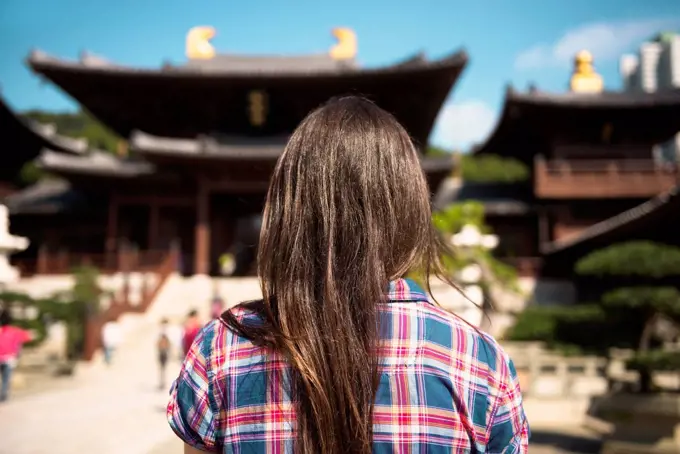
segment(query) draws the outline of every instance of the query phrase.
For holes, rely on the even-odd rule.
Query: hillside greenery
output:
[[[427,149],[426,154],[429,156],[453,156],[457,163],[457,168],[453,171],[465,181],[477,183],[515,183],[528,181],[530,177],[530,170],[525,164],[518,160],[513,158],[508,158],[495,155],[475,155],[464,153],[457,151],[449,151],[439,147],[432,146]]]
[[[87,139],[90,148],[100,149],[111,152],[115,152],[119,143],[121,138],[112,131],[106,127],[89,113],[83,110],[71,113],[56,113],[33,110],[22,113],[21,116],[45,124],[54,124],[59,134],[69,137]]]

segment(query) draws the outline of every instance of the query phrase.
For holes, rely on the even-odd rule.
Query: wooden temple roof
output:
[[[296,74],[333,73],[360,69],[355,59],[345,60],[339,60],[332,58],[327,52],[313,55],[285,56],[276,55],[268,56],[258,56],[231,54],[219,54],[210,59],[193,59],[181,65],[175,65],[167,64],[163,66],[163,71],[212,73],[260,75],[271,74]]]
[[[642,146],[649,147],[667,141],[680,130],[680,89],[646,93],[609,92],[597,93],[575,93],[571,92],[556,94],[533,90],[526,93],[519,93],[509,88],[506,94],[503,110],[494,130],[484,143],[475,148],[474,152],[515,157],[527,162],[531,161],[535,155],[545,152],[549,147],[556,145],[598,145],[602,144]]]
[[[72,188],[69,182],[61,179],[44,179],[15,193],[7,197],[4,201],[11,215],[47,215],[67,212],[80,207],[86,206],[87,198],[84,194]]]
[[[75,99],[100,120],[126,139],[136,130],[155,136],[193,139],[203,134],[219,133],[229,136],[280,136],[290,134],[307,113],[334,96],[349,94],[362,94],[395,115],[420,146],[425,145],[441,107],[467,62],[467,53],[460,51],[436,60],[428,60],[419,55],[393,65],[375,68],[361,68],[351,61],[337,61],[325,56],[271,57],[217,56],[210,61],[191,62],[181,66],[166,65],[158,69],[133,68],[114,64],[100,58],[86,55],[76,62],[63,61],[36,50],[29,56],[28,63],[34,72],[50,80]],[[263,121],[253,121],[253,94],[258,96],[258,109]]]
[[[579,233],[541,246],[541,251],[545,259],[545,272],[550,273],[570,274],[576,261],[592,251],[620,242],[635,240],[647,240],[676,245],[680,245],[680,190],[678,186],[637,206],[587,228]]]
[[[54,125],[43,124],[27,119],[21,118],[14,113],[4,100],[0,96],[0,129],[3,135],[3,162],[0,174],[3,178],[14,179],[23,165],[27,162],[35,159],[43,148],[47,147],[66,154],[77,155],[84,153],[88,146],[86,139],[75,139],[58,135]]]

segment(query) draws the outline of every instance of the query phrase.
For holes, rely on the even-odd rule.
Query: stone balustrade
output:
[[[514,362],[524,394],[528,397],[559,398],[591,397],[605,393],[607,389],[606,367],[607,359],[590,356],[566,357],[547,351],[541,343],[533,342],[504,343],[504,347]]]

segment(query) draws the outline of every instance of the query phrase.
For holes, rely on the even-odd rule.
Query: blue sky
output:
[[[542,90],[565,91],[570,71],[570,59],[577,50],[588,48],[594,53],[597,68],[609,89],[619,89],[618,58],[622,53],[631,51],[658,30],[680,30],[680,0],[530,0],[460,1],[336,0],[332,2],[316,0],[181,0],[0,0],[0,85],[3,95],[15,109],[74,110],[75,104],[50,83],[42,83],[25,67],[24,60],[31,49],[38,48],[63,58],[77,58],[81,51],[87,50],[121,64],[150,67],[158,66],[165,60],[180,62],[184,60],[184,38],[188,29],[197,25],[211,25],[219,31],[213,42],[218,51],[240,53],[276,53],[293,54],[325,51],[333,44],[330,29],[337,26],[351,27],[356,31],[359,42],[359,61],[367,67],[388,64],[422,50],[434,58],[463,47],[470,53],[471,61],[440,115],[431,141],[448,147],[467,148],[471,143],[484,139],[494,125],[502,104],[504,88],[508,82],[523,90],[533,81]]]

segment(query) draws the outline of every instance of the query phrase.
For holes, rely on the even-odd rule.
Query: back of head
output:
[[[311,113],[296,129],[278,162],[271,181],[264,213],[258,256],[258,267],[264,297],[263,314],[266,326],[262,329],[241,325],[227,313],[227,322],[245,336],[270,346],[288,357],[294,370],[293,391],[298,398],[296,453],[371,453],[373,404],[378,382],[378,369],[375,348],[378,337],[378,305],[383,300],[389,281],[402,276],[410,269],[430,263],[436,258],[436,237],[431,222],[429,193],[416,150],[409,136],[393,116],[365,99],[352,96],[333,100]]]

